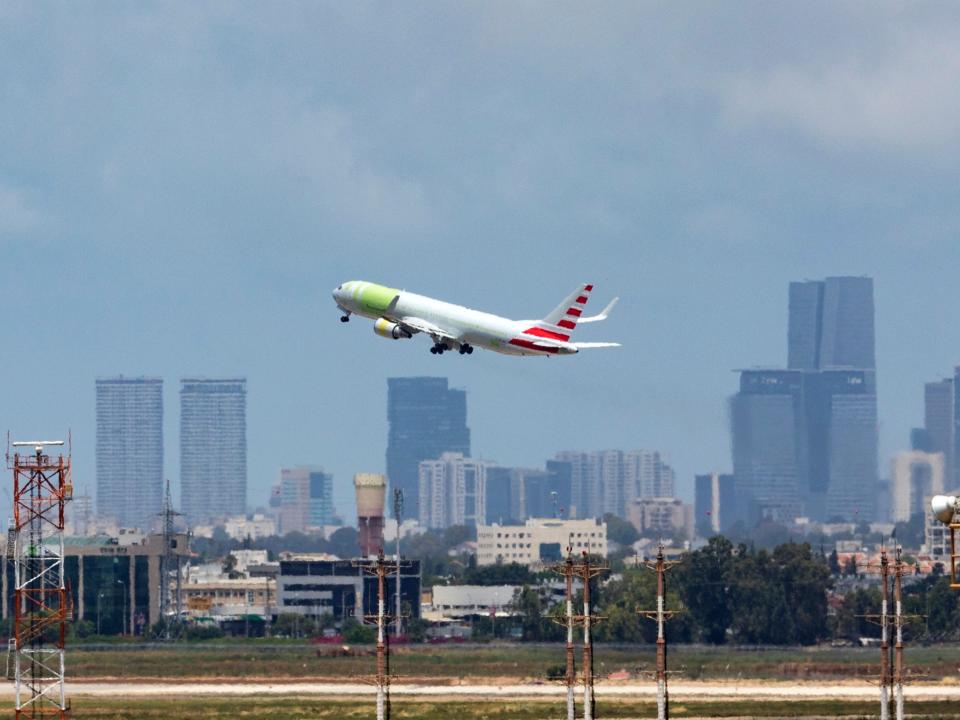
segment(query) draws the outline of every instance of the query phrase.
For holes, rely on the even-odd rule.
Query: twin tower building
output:
[[[762,518],[785,523],[801,516],[816,521],[874,521],[876,514],[876,499],[878,488],[878,431],[873,282],[871,278],[848,276],[790,283],[787,367],[740,370],[740,389],[730,400],[733,470],[739,515],[749,527]]]
[[[96,462],[98,515],[115,519],[120,526],[150,529],[163,507],[163,380],[158,378],[129,378],[121,376],[96,380]],[[246,380],[241,378],[220,379],[184,378],[180,384],[180,505],[190,525],[210,519],[246,513],[247,491],[246,400]]]

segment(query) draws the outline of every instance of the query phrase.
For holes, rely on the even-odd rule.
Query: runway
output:
[[[374,685],[361,683],[263,682],[236,683],[228,682],[104,682],[67,682],[67,696],[111,697],[242,696],[322,696],[344,698],[371,696],[375,691]],[[875,699],[878,694],[877,687],[861,680],[841,683],[803,682],[695,682],[687,681],[670,684],[670,696],[675,701],[738,699],[832,699],[865,700]],[[502,684],[439,685],[394,684],[389,692],[396,697],[449,699],[466,698],[523,698],[560,701],[565,695],[565,687],[560,684]],[[925,700],[960,700],[960,685],[927,683],[906,686],[904,692],[906,699]],[[647,683],[598,684],[595,689],[597,697],[642,699],[655,697],[655,684]],[[13,697],[13,686],[8,684],[0,692],[4,697]]]

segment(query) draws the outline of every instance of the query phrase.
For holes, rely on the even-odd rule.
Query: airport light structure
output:
[[[404,503],[404,498],[402,489],[396,487],[393,491],[393,510],[396,527],[395,550],[396,576],[395,599],[395,638],[399,639],[402,634],[401,578],[400,530]]]
[[[950,587],[954,589],[960,589],[960,581],[958,581],[958,560],[960,556],[957,549],[957,532],[960,527],[960,521],[958,521],[957,512],[960,507],[960,497],[948,495],[937,495],[931,499],[931,508],[936,519],[948,527],[950,540]]]
[[[366,621],[375,624],[377,629],[376,652],[377,661],[376,668],[376,720],[388,720],[390,715],[389,688],[390,684],[389,663],[389,643],[388,626],[391,616],[386,612],[387,604],[386,577],[396,572],[398,584],[400,580],[400,570],[403,564],[399,561],[394,565],[388,562],[381,546],[375,560],[361,560],[354,562],[363,572],[377,577],[377,614],[363,616]]]
[[[902,598],[902,579],[907,567],[902,558],[902,548],[898,545],[895,549],[892,563],[886,548],[881,549],[880,562],[874,567],[879,569],[881,581],[881,612],[877,614],[868,614],[861,616],[881,626],[880,711],[880,720],[891,720],[891,703],[893,706],[895,720],[904,720],[904,700],[903,687],[906,677],[904,669],[904,657],[903,628],[906,623],[922,616],[904,614]]]
[[[669,705],[667,685],[667,651],[665,635],[665,621],[673,617],[677,612],[665,610],[666,580],[666,571],[679,562],[665,560],[663,542],[658,545],[658,552],[655,560],[644,564],[647,568],[657,572],[657,581],[656,610],[637,610],[641,616],[654,620],[657,624],[656,654],[657,716],[658,720],[666,720],[669,716]]]
[[[567,720],[575,720],[575,698],[576,674],[574,636],[574,626],[582,621],[582,616],[575,616],[573,610],[573,588],[576,566],[572,553],[572,546],[568,545],[566,561],[553,566],[553,571],[564,576],[565,580],[565,616],[563,622],[566,628],[566,668],[565,673]]]
[[[603,618],[593,614],[591,606],[591,580],[610,569],[605,563],[593,562],[585,549],[582,554],[582,559],[577,565],[576,570],[583,585],[583,613],[582,617],[583,631],[583,682],[584,686],[583,703],[583,720],[593,720],[595,712],[593,653],[593,644],[592,627],[594,622]]]
[[[7,464],[13,475],[13,515],[8,541],[13,543],[15,589],[12,649],[14,654],[15,718],[67,718],[69,710],[64,687],[66,623],[72,618],[72,607],[64,576],[64,533],[65,505],[72,495],[71,464],[69,446],[66,458],[62,453],[53,459],[47,449],[65,445],[63,440],[18,442],[10,443],[8,438]],[[22,452],[20,448],[31,448],[33,452]]]

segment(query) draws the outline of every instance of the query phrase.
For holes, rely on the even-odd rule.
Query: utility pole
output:
[[[395,638],[400,639],[402,632],[401,583],[402,585],[400,543],[400,530],[404,501],[402,488],[395,488],[393,492],[393,504],[394,516],[396,524],[396,544],[395,561],[396,565],[395,610]]]
[[[881,629],[880,704],[880,720],[890,720],[891,703],[894,705],[896,720],[903,720],[904,704],[903,692],[904,674],[903,647],[903,624],[919,616],[904,614],[902,600],[902,579],[905,568],[902,558],[902,548],[897,545],[892,570],[888,553],[885,548],[881,549],[879,567],[881,582],[881,612],[877,614],[869,614],[861,616],[880,625]],[[893,591],[893,607],[891,612],[890,590],[892,585]]]
[[[161,514],[162,519],[164,551],[160,559],[161,564],[160,615],[164,622],[166,640],[171,640],[171,604],[175,608],[177,624],[181,619],[181,581],[180,554],[173,552],[175,529],[175,518],[181,514],[173,509],[172,504],[169,479],[167,478],[165,492],[164,509]],[[170,581],[174,572],[176,576],[176,590],[173,602],[171,602]]]
[[[649,569],[654,570],[657,574],[657,583],[656,610],[637,610],[642,616],[655,620],[657,624],[657,631],[656,648],[657,716],[658,720],[667,720],[669,716],[669,706],[667,684],[667,653],[664,627],[665,621],[674,616],[676,612],[665,610],[665,574],[667,569],[676,565],[677,561],[665,561],[663,543],[658,545],[658,553],[654,562],[644,564]]]
[[[585,549],[582,554],[583,558],[577,567],[583,586],[583,657],[582,661],[583,669],[584,697],[583,695],[584,720],[593,720],[595,708],[594,689],[593,654],[592,621],[602,619],[592,614],[590,595],[591,591],[591,580],[595,577],[609,569],[605,564],[593,564],[588,553]]]
[[[377,611],[375,615],[368,615],[363,618],[377,626],[377,664],[375,684],[377,689],[376,702],[376,720],[388,720],[390,711],[389,700],[390,677],[389,672],[389,646],[387,628],[390,617],[386,611],[387,605],[386,578],[391,574],[400,571],[403,564],[399,562],[393,567],[385,558],[383,550],[381,547],[376,560],[370,561],[361,560],[355,563],[365,572],[377,578]]]
[[[896,551],[894,569],[894,591],[895,613],[894,621],[896,634],[895,643],[895,656],[893,680],[895,695],[896,720],[903,720],[904,705],[903,700],[903,638],[902,634],[903,624],[902,601],[902,576],[903,572],[902,549],[898,544]]]
[[[880,720],[889,720],[889,694],[891,682],[890,673],[889,641],[888,637],[889,627],[889,563],[886,550],[882,548],[880,565],[881,579],[881,611],[880,615],[881,635],[881,677],[880,681],[881,697]]]
[[[902,559],[902,548],[897,545],[894,566],[894,614],[893,623],[895,630],[895,637],[892,685],[895,695],[894,699],[895,703],[896,720],[904,720],[904,707],[903,686],[904,682],[903,629],[904,624],[922,616],[914,615],[907,615],[903,614],[902,591],[902,579],[907,567]]]
[[[565,677],[567,705],[567,720],[575,720],[575,694],[576,676],[574,638],[574,627],[580,618],[573,615],[573,581],[576,571],[576,567],[572,554],[572,547],[568,544],[567,551],[567,557],[565,561],[553,567],[553,571],[563,575],[565,579],[566,600],[565,615],[566,637],[566,668]]]

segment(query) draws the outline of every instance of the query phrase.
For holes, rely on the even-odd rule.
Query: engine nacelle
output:
[[[374,326],[374,330],[377,335],[387,338],[396,340],[401,339],[407,339],[413,337],[410,333],[398,324],[383,318],[375,320]]]

